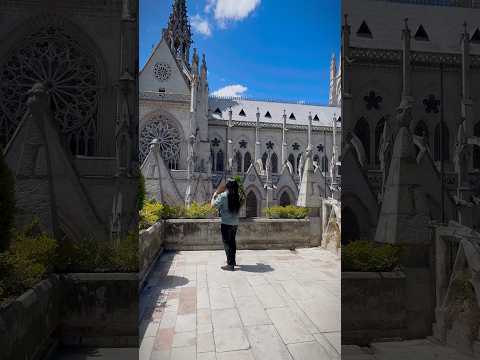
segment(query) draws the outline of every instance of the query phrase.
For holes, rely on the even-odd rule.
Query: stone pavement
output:
[[[242,250],[237,252],[237,263],[241,266],[234,272],[223,271],[219,268],[226,263],[224,251],[186,251],[164,254],[157,263],[141,295],[140,304],[141,319],[140,330],[140,360],[315,360],[340,359],[340,259],[335,255],[318,247],[294,251],[284,250]]]
[[[368,348],[361,348],[357,346],[342,346],[342,359],[347,360],[471,360],[474,358],[458,353],[455,349],[440,345],[427,339],[422,339],[418,340],[414,340],[378,343],[374,343]]]

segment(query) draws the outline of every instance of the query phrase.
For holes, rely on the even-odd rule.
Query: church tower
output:
[[[335,54],[332,54],[330,66],[330,75],[329,96],[329,105],[332,106],[338,106],[337,82],[337,67]]]
[[[188,19],[185,0],[174,0],[172,8],[172,12],[170,16],[168,26],[165,32],[165,38],[169,44],[172,51],[178,59],[182,60],[186,66],[189,66],[189,55],[190,47],[193,41],[192,40],[191,28]]]

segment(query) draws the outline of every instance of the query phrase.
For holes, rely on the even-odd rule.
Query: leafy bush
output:
[[[237,175],[232,178],[238,183],[240,202],[241,206],[243,206],[246,200],[246,196],[243,183],[241,176]]]
[[[401,247],[387,244],[384,245],[376,244],[370,241],[360,240],[357,241],[353,241],[342,248],[342,271],[378,272],[381,271],[393,271],[399,266],[399,259],[402,251]]]
[[[157,202],[156,200],[152,200],[145,202],[140,214],[140,220],[139,229],[146,229],[162,219],[173,219],[178,218],[199,219],[212,218],[217,216],[217,210],[211,207],[210,203],[201,204],[193,202],[189,208],[182,206],[171,206]]]
[[[286,206],[273,206],[265,209],[265,214],[267,218],[272,218],[276,219],[281,218],[297,219],[301,219],[305,218],[308,214],[308,209],[303,207],[299,207],[291,205]]]
[[[19,232],[14,232],[13,237],[13,241],[8,251],[0,253],[0,302],[8,298],[19,295],[37,283],[54,270],[57,257],[57,253],[58,245],[56,240],[41,232],[37,222],[33,222],[31,225]]]
[[[3,155],[3,151],[0,147],[0,251],[4,251],[8,249],[10,239],[12,235],[12,229],[14,222],[15,199],[14,186],[14,179],[12,174],[4,160]]]
[[[214,208],[208,203],[204,204],[200,204],[195,202],[193,202],[190,207],[185,209],[185,217],[187,218],[194,219],[198,219],[213,218],[217,216],[217,210]]]

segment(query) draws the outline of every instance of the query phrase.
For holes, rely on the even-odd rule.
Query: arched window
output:
[[[263,170],[267,169],[266,168],[266,164],[268,156],[266,152],[262,155],[262,158]]]
[[[246,152],[244,156],[244,171],[247,172],[252,162],[252,158],[250,153],[248,152]]]
[[[327,172],[329,171],[329,161],[327,156],[325,154],[322,158],[322,162],[321,166],[322,172],[326,173]]]
[[[250,191],[247,195],[246,200],[246,217],[252,218],[253,217],[257,217],[258,215],[258,209],[257,198],[254,192]]]
[[[480,148],[478,145],[474,145],[473,150],[473,168],[478,169],[480,169]],[[476,123],[474,127],[474,136],[480,137],[480,121]]]
[[[320,158],[318,154],[315,154],[313,158],[313,162],[317,163],[318,165],[320,161]]]
[[[278,158],[276,154],[277,153],[272,153],[270,161],[271,161],[271,165],[272,173],[278,173]]]
[[[224,155],[222,150],[219,150],[216,155],[216,171],[219,172],[223,172],[224,170]]]
[[[370,128],[368,123],[364,117],[361,117],[357,122],[354,129],[354,132],[358,138],[359,138],[365,150],[366,158],[366,163],[369,164],[370,162]]]
[[[422,120],[420,120],[415,127],[414,132],[414,134],[423,138],[425,142],[425,145],[428,145],[429,143],[428,127],[427,126]],[[416,145],[416,154],[418,154],[419,150],[419,149]]]
[[[242,172],[242,157],[239,151],[237,151],[235,155],[236,170],[238,174]]]
[[[378,122],[375,129],[375,164],[379,164],[380,163],[379,156],[379,150],[384,128],[386,122],[385,118],[382,117]]]
[[[291,165],[293,174],[295,173],[295,158],[293,154],[289,154],[288,159],[288,160]]]
[[[441,129],[440,124],[437,125],[435,129],[434,140],[434,161],[438,161],[442,160],[447,161],[449,160],[449,132],[447,126],[442,122],[443,134],[443,138],[441,142],[441,135],[440,137]]]
[[[211,147],[210,152],[211,150],[211,171],[214,172],[215,170],[215,156],[214,151]]]
[[[299,153],[297,157],[296,166],[297,170],[299,170],[301,166],[302,153]]]
[[[289,195],[287,191],[284,191],[280,197],[280,206],[286,206],[291,205],[291,200]]]

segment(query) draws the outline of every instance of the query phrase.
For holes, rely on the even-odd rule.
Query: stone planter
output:
[[[164,236],[163,231],[165,226],[163,221],[160,221],[147,229],[140,231],[139,240],[139,290],[143,287],[144,282],[156,260],[163,251]]]
[[[342,323],[342,344],[347,345],[353,344],[365,346],[372,342],[405,337],[407,329],[406,290],[406,276],[401,272],[342,272],[341,285]]]
[[[43,357],[45,353],[54,342],[52,339],[52,335],[59,324],[61,319],[60,312],[62,305],[62,287],[61,282],[57,276],[53,275],[46,279],[40,282],[31,289],[27,291],[12,302],[4,306],[0,307],[0,358],[12,360],[39,359]]]

